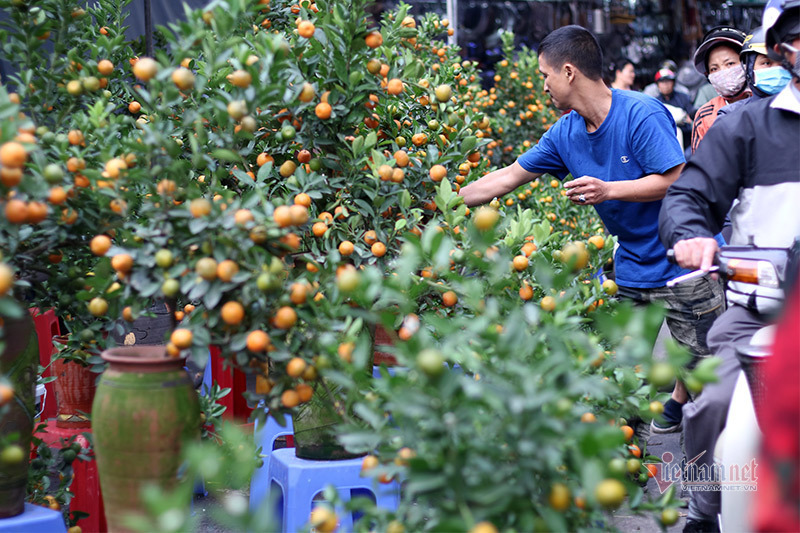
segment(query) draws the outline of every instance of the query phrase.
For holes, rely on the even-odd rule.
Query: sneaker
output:
[[[671,398],[664,404],[664,411],[662,415],[662,421],[652,420],[651,425],[651,432],[659,434],[679,432],[682,428],[682,411],[683,405]]]
[[[651,423],[650,427],[651,433],[658,434],[665,434],[678,432],[682,430],[682,423],[680,420],[679,422],[670,424],[669,422],[662,423],[658,422],[654,418]]]
[[[686,522],[682,533],[719,533],[720,531],[717,521],[713,520],[700,520],[689,518]]]

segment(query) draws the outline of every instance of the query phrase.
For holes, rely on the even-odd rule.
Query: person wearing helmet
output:
[[[792,77],[791,82],[775,96],[761,99],[719,119],[709,131],[677,181],[668,189],[659,215],[659,235],[665,247],[673,248],[677,263],[685,268],[709,271],[719,246],[712,236],[719,231],[729,210],[732,226],[731,244],[790,249],[800,234],[800,211],[796,208],[800,194],[800,0],[770,0],[765,9],[763,22],[767,51]],[[693,465],[683,483],[691,490],[686,531],[718,531],[716,516],[720,509],[720,494],[718,480],[708,475],[713,470],[713,450],[725,422],[737,377],[741,368],[736,356],[736,346],[747,345],[755,333],[770,321],[770,313],[777,311],[784,296],[781,289],[729,282],[727,296],[729,307],[714,323],[706,338],[711,352],[723,361],[717,369],[718,382],[707,385],[698,397],[683,408],[685,456]]]
[[[735,28],[722,26],[709,31],[696,51],[694,57],[695,68],[707,77],[719,96],[713,98],[699,109],[696,115],[692,135],[692,153],[696,151],[698,145],[716,118],[718,110],[729,103],[747,98],[750,94],[747,88],[745,73],[739,60],[739,56],[746,36],[744,32]]]
[[[761,98],[769,97],[778,93],[791,81],[791,74],[785,69],[780,66],[779,61],[770,58],[767,53],[765,36],[762,28],[758,27],[746,38],[740,55],[740,60],[745,70],[745,74],[748,86],[752,93],[750,98],[738,101],[721,108],[718,112],[718,117],[739,109],[743,106],[757,101]]]
[[[800,12],[800,0],[769,0],[765,8],[763,25],[766,36],[767,53],[770,58],[780,62],[782,67],[790,73],[795,88],[800,88],[800,43],[798,39],[800,35],[800,20],[798,20],[798,12]]]
[[[666,69],[676,73],[676,79],[674,87],[675,91],[684,93],[688,95],[692,92],[687,86],[678,81],[679,76],[678,75],[679,69],[675,61],[668,59],[661,63],[658,70]],[[654,81],[643,88],[642,92],[654,98],[658,98],[659,92],[657,81]]]
[[[692,105],[691,98],[687,94],[676,89],[676,75],[674,71],[666,68],[662,68],[655,74],[655,81],[657,85],[658,92],[656,99],[666,105],[672,114],[681,133],[683,140],[682,146],[687,146],[690,139],[692,128],[692,123],[697,110]]]

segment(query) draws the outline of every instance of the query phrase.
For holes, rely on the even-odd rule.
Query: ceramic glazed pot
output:
[[[103,351],[102,356],[109,364],[98,385],[92,408],[92,422],[95,451],[108,526],[111,532],[125,531],[124,515],[142,511],[141,488],[148,483],[168,488],[176,484],[182,446],[188,441],[200,437],[200,412],[197,394],[184,367],[185,359],[167,357],[164,346],[125,346]]]
[[[10,446],[18,446],[25,451],[22,460],[11,464],[0,462],[0,519],[17,515],[23,513],[28,475],[29,455],[35,412],[35,387],[39,357],[37,336],[32,318],[26,312],[26,316],[18,320],[5,319],[2,341],[4,348],[0,355],[0,375],[9,380],[15,391],[14,398],[2,408],[0,419],[0,435],[6,436],[16,434],[17,438],[6,444]]]

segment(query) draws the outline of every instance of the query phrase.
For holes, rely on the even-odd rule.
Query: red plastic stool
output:
[[[72,463],[74,476],[70,490],[75,495],[70,504],[70,511],[81,511],[89,513],[88,517],[82,519],[77,523],[85,533],[103,533],[107,531],[107,527],[96,461],[93,459],[89,461],[81,461],[77,460]],[[56,420],[48,420],[46,429],[47,433],[37,433],[38,437],[51,447],[61,447],[60,439],[67,440],[76,435],[75,441],[80,443],[84,448],[89,445],[82,433],[92,431],[87,428],[69,429],[56,427]]]
[[[52,375],[49,366],[50,364],[52,355],[55,351],[52,340],[54,336],[60,335],[60,330],[57,317],[55,315],[53,310],[49,310],[43,313],[37,308],[32,308],[29,310],[33,318],[36,332],[38,337],[39,349],[39,364],[46,369],[42,374],[43,377],[48,377]],[[57,416],[57,409],[54,382],[45,384],[47,396],[50,400],[45,402],[44,409],[41,415],[41,419],[44,420]]]
[[[210,346],[210,358],[208,363],[212,369],[212,379],[217,382],[221,388],[230,388],[232,392],[220,400],[220,404],[224,405],[227,408],[223,414],[223,418],[243,422],[247,421],[253,409],[248,406],[243,394],[246,390],[246,376],[242,371],[235,369],[222,358],[219,347]]]

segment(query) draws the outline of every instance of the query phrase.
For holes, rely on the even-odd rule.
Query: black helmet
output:
[[[774,52],[774,46],[779,43],[785,41],[787,37],[800,34],[800,0],[769,0],[763,12],[762,26],[766,34],[766,42],[767,52],[770,58],[781,61],[783,58]]]
[[[726,26],[720,26],[709,30],[704,37],[700,45],[695,52],[694,57],[694,64],[697,71],[704,75],[708,74],[707,61],[708,53],[717,46],[723,44],[728,44],[738,52],[740,52],[747,35],[742,31],[732,27]]]

